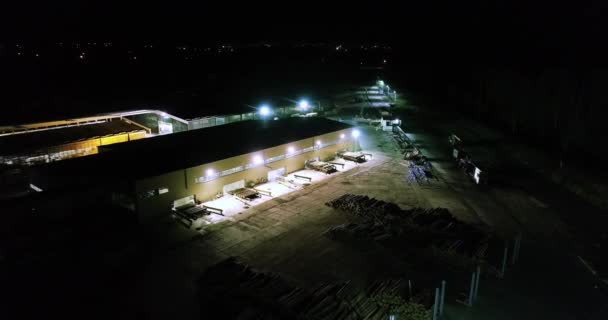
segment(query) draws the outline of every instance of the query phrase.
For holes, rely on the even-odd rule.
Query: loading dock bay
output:
[[[207,210],[209,214],[199,217],[190,224],[182,224],[187,228],[199,230],[204,234],[204,226],[226,221],[232,221],[238,215],[249,208],[262,204],[274,198],[282,196],[316,183],[361,165],[356,163],[339,158],[336,158],[327,162],[335,165],[337,172],[332,174],[326,174],[317,170],[307,169],[300,170],[289,174],[285,176],[279,174],[285,172],[283,168],[272,171],[272,178],[268,182],[257,185],[252,188],[245,188],[245,181],[241,180],[224,186],[224,195],[216,199],[197,204],[197,206],[215,209],[216,210]],[[259,192],[260,197],[255,198],[248,200],[237,197],[234,193],[240,190],[247,190]]]

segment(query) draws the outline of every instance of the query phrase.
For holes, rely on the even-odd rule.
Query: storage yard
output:
[[[370,320],[379,314],[398,315],[398,319],[410,319],[407,312],[396,310],[395,305],[408,306],[410,284],[421,309],[417,319],[432,319],[434,290],[446,280],[445,309],[450,315],[487,314],[486,307],[468,307],[472,272],[480,270],[481,294],[487,299],[502,301],[505,293],[517,300],[515,293],[525,287],[535,299],[549,304],[550,298],[538,298],[548,290],[560,297],[569,297],[574,291],[564,292],[562,284],[551,284],[551,279],[562,272],[571,272],[576,261],[563,261],[551,247],[526,242],[527,237],[551,237],[550,227],[543,225],[544,209],[529,201],[529,195],[515,189],[486,192],[462,174],[452,159],[439,157],[436,150],[428,147],[431,135],[379,131],[372,126],[361,126],[361,150],[374,156],[359,164],[338,157],[338,161],[352,168],[328,175],[308,168],[302,175],[312,177],[311,181],[299,179],[292,174],[287,177],[289,192],[271,198],[262,196],[263,202],[246,209],[240,206],[241,213],[208,228],[204,236],[176,225],[169,234],[175,243],[167,255],[154,260],[139,279],[140,289],[132,294],[141,295],[141,306],[152,304],[155,318],[173,316],[199,318],[218,312],[229,312],[217,301],[238,295],[240,300],[234,303],[229,314],[271,315],[270,309],[296,312],[303,308],[311,311],[302,318],[323,318],[364,319],[363,312],[349,318],[348,304],[340,294],[352,290],[360,295],[357,305],[365,304]],[[381,306],[375,304],[378,298],[368,290],[379,283],[381,287],[395,288],[384,301],[394,301]],[[273,301],[268,305],[260,303],[250,310],[252,297],[246,293],[253,287],[265,292],[261,299]],[[234,276],[234,268],[238,268],[242,286],[236,291],[228,290],[235,279],[223,281],[228,273]],[[513,257],[514,244],[520,232],[524,232],[521,262]],[[521,315],[534,314],[535,307],[527,306],[509,313]],[[545,259],[562,261],[559,269],[546,270]],[[546,314],[573,314],[571,308],[565,305]],[[263,281],[249,269],[249,267],[275,280]],[[504,265],[505,240],[508,247],[508,262]],[[445,150],[449,154],[447,138],[439,134],[445,141]],[[237,257],[238,267],[234,265],[230,257]],[[259,306],[273,306],[260,311]],[[197,286],[187,285],[197,280]],[[531,229],[522,229],[522,223]],[[574,286],[569,279],[567,286]]]
[[[241,133],[228,140],[224,133],[250,124],[246,122],[139,141],[134,150],[127,145],[110,146],[119,162],[121,151],[138,156],[145,150],[157,151],[161,141],[161,150],[176,151],[179,145],[193,145],[205,139],[229,141],[219,155],[209,155],[210,148],[180,149],[180,162],[188,152],[193,161],[179,164],[173,151],[153,155],[155,160],[172,164],[172,178],[153,175],[159,172],[142,166],[144,192],[154,202],[139,198],[138,213],[146,212],[142,203],[159,212],[156,220],[133,233],[124,232],[133,239],[124,251],[107,256],[109,266],[128,260],[128,270],[120,277],[108,277],[106,285],[121,288],[114,298],[141,317],[151,319],[203,319],[212,318],[249,319],[433,319],[442,314],[464,319],[567,319],[581,311],[564,302],[547,311],[545,306],[558,300],[584,302],[591,310],[602,301],[589,293],[587,269],[603,266],[587,256],[571,256],[576,243],[567,242],[567,225],[553,214],[555,203],[519,186],[504,168],[493,169],[489,185],[476,182],[475,173],[459,168],[459,158],[452,153],[455,139],[447,140],[454,127],[452,119],[434,122],[434,118],[406,112],[398,116],[405,120],[341,119],[340,113],[330,118],[341,120],[340,127],[273,142],[275,131],[256,131],[268,145],[249,150],[248,143],[234,147],[243,141]],[[492,160],[470,135],[461,135],[468,152]],[[521,306],[498,318],[492,316],[507,305]],[[176,138],[193,143],[174,143]],[[281,126],[281,122],[272,120],[271,125]]]
[[[217,215],[219,224],[207,226],[204,237],[196,236],[199,232],[176,224],[171,233],[173,240],[185,245],[176,247],[169,255],[154,262],[141,278],[142,291],[137,293],[149,304],[151,298],[157,315],[179,314],[182,309],[185,315],[199,304],[208,305],[207,299],[196,302],[197,288],[179,292],[154,288],[155,296],[146,295],[153,288],[147,287],[148,279],[156,278],[154,285],[174,287],[174,283],[189,283],[197,278],[200,271],[219,263],[213,270],[220,270],[224,260],[234,255],[242,263],[266,272],[276,273],[290,282],[293,289],[302,287],[305,296],[314,296],[321,282],[336,286],[343,282],[361,294],[376,282],[395,281],[402,286],[410,280],[413,284],[413,290],[425,296],[422,313],[430,316],[434,287],[442,280],[447,280],[451,285],[448,297],[452,304],[468,287],[468,279],[479,258],[492,260],[482,265],[484,278],[497,278],[502,242],[495,246],[493,229],[482,222],[455,193],[451,195],[444,180],[436,180],[426,185],[407,183],[408,165],[391,133],[375,131],[371,128],[362,128],[361,143],[363,150],[372,154],[364,164],[345,160],[348,170],[327,175],[311,169],[301,175],[312,177],[312,181],[301,184],[293,174],[286,178],[298,187],[278,197],[261,196],[247,210],[236,200],[229,200],[239,206],[242,213],[233,215],[227,220]],[[353,210],[349,194],[362,195],[357,201],[371,201],[383,208],[390,208],[392,213],[373,211],[374,205],[359,205],[369,211]],[[224,197],[204,204],[218,207]],[[413,246],[403,252],[403,242],[410,242]],[[244,303],[242,311],[235,306],[233,312],[244,312],[248,303]],[[393,214],[410,217],[401,222]],[[231,286],[218,280],[216,286]],[[201,294],[215,296],[201,288]],[[176,304],[165,309],[168,300]],[[290,295],[284,291],[275,295]],[[441,198],[430,195],[441,193]],[[249,280],[243,279],[245,288]],[[420,229],[417,233],[405,232]],[[208,281],[204,275],[200,281]],[[229,289],[215,288],[223,292]],[[318,179],[310,174],[316,172]],[[407,295],[398,297],[407,300]],[[360,316],[352,319],[364,319]]]

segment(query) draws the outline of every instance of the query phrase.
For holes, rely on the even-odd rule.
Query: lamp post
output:
[[[314,109],[313,105],[316,104],[318,108],[318,112],[319,111],[321,110],[321,106],[320,101],[309,101],[306,99],[301,99],[298,101],[285,97],[280,97],[280,98],[293,103],[296,105],[296,110],[303,112],[313,109]]]
[[[352,136],[354,140],[353,141],[353,152],[356,151],[360,150],[359,145],[358,139],[360,135],[360,131],[356,129],[355,128],[352,132]]]
[[[299,110],[304,111],[308,111],[308,110],[310,106],[308,103],[308,101],[303,99],[298,104],[298,106]]]
[[[270,115],[271,113],[271,108],[266,105],[262,105],[259,109],[259,113],[262,117],[266,117]]]
[[[255,110],[257,111],[254,114],[254,121],[256,118],[256,114],[259,114],[259,119],[263,119],[271,115],[272,113],[272,109],[266,104],[264,104],[258,107],[257,108],[250,105],[245,104],[245,106],[246,106]]]

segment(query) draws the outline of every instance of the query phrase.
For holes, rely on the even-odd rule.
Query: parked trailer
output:
[[[193,221],[212,213],[205,207],[195,203],[189,203],[179,207],[172,207],[173,216],[181,220],[184,224],[184,225],[188,227],[192,225]]]
[[[231,194],[240,199],[248,201],[252,201],[256,199],[261,197],[260,193],[255,190],[254,190],[247,188],[240,188],[242,189],[237,189],[232,191]]]
[[[326,162],[320,161],[315,161],[307,163],[308,167],[314,170],[325,173],[326,174],[331,174],[338,171],[335,165]]]
[[[338,153],[338,156],[346,160],[358,163],[363,163],[367,161],[367,160],[366,156],[370,155],[359,152],[352,152],[344,151]]]

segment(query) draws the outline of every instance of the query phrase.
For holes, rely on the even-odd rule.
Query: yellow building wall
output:
[[[131,141],[140,139],[145,138],[146,132],[144,131],[136,131],[138,132],[133,132],[128,134],[129,136],[129,140]]]
[[[122,134],[117,134],[110,136],[100,138],[100,145],[107,145],[116,143],[125,142],[129,141],[129,135],[128,133],[124,133]]]
[[[145,199],[137,198],[137,206],[140,216],[140,220],[145,221],[170,212],[174,200],[194,195],[197,200],[204,201],[212,199],[223,190],[223,186],[241,180],[248,182],[267,178],[268,172],[282,167],[286,167],[286,172],[290,173],[304,168],[305,161],[316,157],[326,160],[334,158],[337,152],[350,147],[350,129],[330,133],[316,137],[301,140],[251,153],[246,154],[161,175],[136,181],[136,194],[159,188],[168,188],[170,192]],[[324,143],[340,140],[341,133],[346,136],[340,143],[297,155],[267,164],[263,164],[258,166],[211,180],[206,182],[196,183],[196,178],[205,176],[208,169],[213,170],[216,174],[226,170],[252,163],[254,156],[259,155],[266,159],[287,153],[288,147],[293,146],[297,151],[313,146],[319,140]]]
[[[115,143],[130,141],[145,138],[146,131],[135,131],[137,132],[126,133],[122,133],[106,137],[96,138],[73,142],[51,147],[44,149],[44,153],[51,155],[52,154],[66,152],[66,158],[75,157],[85,155],[89,155],[98,153],[97,147],[101,145],[107,145]],[[85,152],[81,150],[87,148],[91,148],[91,150]],[[78,151],[78,154],[68,153],[70,151]]]

